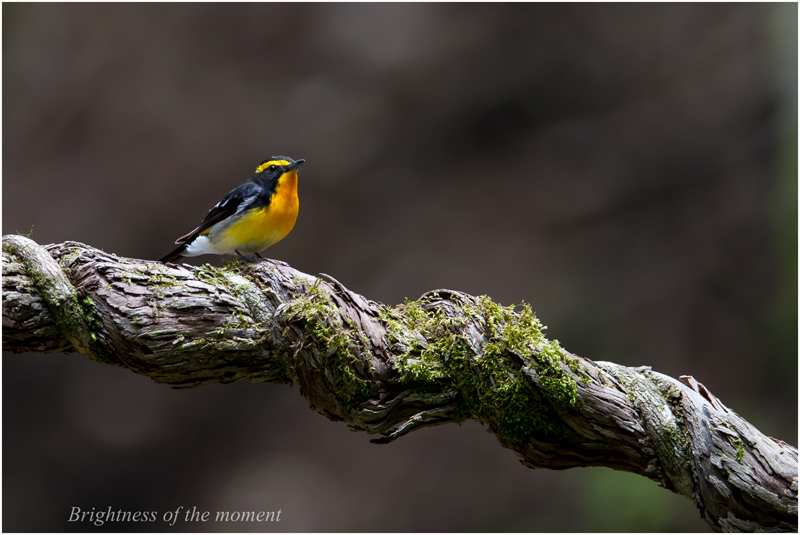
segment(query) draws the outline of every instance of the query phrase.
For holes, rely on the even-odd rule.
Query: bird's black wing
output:
[[[251,204],[257,197],[263,193],[263,188],[256,183],[248,181],[238,186],[232,190],[218,203],[210,210],[198,227],[191,232],[177,239],[174,243],[179,244],[189,243],[206,230],[215,224],[233,215],[241,209],[243,204]]]

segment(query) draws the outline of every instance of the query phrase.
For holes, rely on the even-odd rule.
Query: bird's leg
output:
[[[263,257],[257,252],[254,253],[254,258],[257,257],[258,259],[262,259],[263,261]]]
[[[237,250],[234,250],[235,252],[242,261],[246,264],[249,262],[248,258],[246,257],[241,253]]]

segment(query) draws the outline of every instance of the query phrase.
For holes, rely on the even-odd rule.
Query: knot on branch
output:
[[[384,311],[383,318],[387,325],[387,339],[395,354],[395,369],[400,373],[399,382],[417,393],[436,396],[457,394],[454,414],[457,419],[474,418],[486,424],[499,436],[515,442],[522,442],[533,435],[557,440],[566,432],[553,406],[572,407],[577,403],[577,389],[574,373],[568,366],[578,359],[569,357],[555,341],[549,341],[543,334],[544,328],[527,304],[518,313],[514,307],[502,307],[487,297],[474,297],[448,289],[425,293],[419,300]],[[535,373],[541,380],[541,388],[533,388],[526,373]]]
[[[79,294],[59,264],[46,249],[30,239],[20,235],[8,235],[3,237],[3,252],[9,255],[9,259],[4,259],[4,276],[25,276],[18,279],[21,285],[31,285],[48,309],[60,334],[73,349],[102,364],[119,365],[120,360],[100,342],[96,333],[100,324],[94,310],[94,303],[89,296]],[[3,299],[5,327],[6,309],[23,305],[18,301]],[[27,304],[35,308],[37,304],[34,297],[28,292]],[[57,350],[67,350],[66,344],[60,343]],[[9,309],[9,314],[13,315],[13,311]],[[6,341],[4,332],[4,346]]]

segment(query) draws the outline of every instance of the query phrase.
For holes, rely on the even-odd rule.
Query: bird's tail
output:
[[[172,262],[182,257],[186,249],[186,243],[180,245],[160,260],[160,261],[165,263],[168,262]]]

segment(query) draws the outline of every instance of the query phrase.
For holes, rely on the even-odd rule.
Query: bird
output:
[[[273,156],[258,165],[251,178],[233,189],[209,211],[198,227],[175,241],[179,246],[161,259],[164,263],[173,262],[182,257],[191,257],[205,254],[236,255],[245,262],[262,258],[258,253],[283,239],[294,228],[299,208],[297,189],[298,177],[296,169],[306,161],[302,159],[294,160],[285,156]]]

